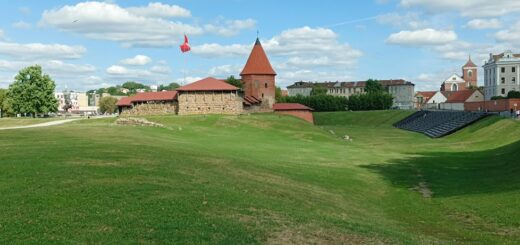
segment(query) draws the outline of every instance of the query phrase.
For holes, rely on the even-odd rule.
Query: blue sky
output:
[[[483,64],[490,52],[519,51],[520,45],[520,1],[510,0],[495,1],[473,0],[429,0],[320,1],[247,1],[243,0],[211,1],[164,1],[160,2],[138,1],[4,1],[0,3],[2,17],[0,21],[0,87],[7,87],[19,69],[32,64],[40,64],[55,80],[59,89],[84,90],[117,84],[129,80],[151,84],[190,81],[209,76],[222,77],[238,75],[246,60],[258,31],[261,40],[278,75],[277,84],[284,87],[296,81],[344,81],[374,79],[406,79],[417,84],[416,90],[434,90],[453,73],[458,73],[470,54],[477,65]],[[181,55],[178,46],[183,39],[183,32],[189,36],[192,52]]]

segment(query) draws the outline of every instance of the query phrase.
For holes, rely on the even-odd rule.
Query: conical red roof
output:
[[[467,62],[463,67],[477,67],[473,62],[471,59],[471,58],[470,56]]]
[[[265,52],[258,38],[257,38],[256,42],[243,70],[239,75],[276,75],[276,73],[273,69]]]

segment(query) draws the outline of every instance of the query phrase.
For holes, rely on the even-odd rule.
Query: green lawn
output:
[[[36,124],[43,123],[56,120],[62,120],[66,118],[0,118],[0,128],[18,126],[24,126]]]
[[[166,128],[115,126],[112,119],[82,120],[54,127],[0,131],[0,243],[120,243],[241,244],[268,243],[272,244],[303,243],[339,244],[343,243],[442,244],[516,244],[520,238],[520,123],[508,119],[489,118],[446,138],[430,139],[420,134],[394,129],[391,124],[412,113],[404,111],[316,113],[317,127],[295,118],[261,113],[249,116],[190,116],[146,117],[151,121],[162,123]],[[341,140],[344,135],[352,136],[352,141]]]

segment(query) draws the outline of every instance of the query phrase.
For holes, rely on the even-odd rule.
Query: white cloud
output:
[[[186,76],[188,77],[179,78],[175,79],[175,82],[179,84],[184,85],[201,80],[202,79],[203,79],[202,77],[194,76]]]
[[[426,21],[422,18],[416,13],[408,13],[404,14],[394,13],[386,13],[388,14],[379,15],[376,19],[379,24],[383,24],[388,25],[399,28],[403,28],[418,29],[423,27],[427,25]]]
[[[34,43],[24,44],[4,42],[0,42],[0,55],[4,55],[24,60],[37,59],[77,59],[82,57],[86,50],[83,46],[72,46],[60,44],[48,44]]]
[[[406,46],[417,46],[440,45],[447,44],[456,40],[457,40],[457,35],[454,31],[448,30],[445,31],[428,28],[426,29],[411,31],[403,31],[396,33],[391,34],[386,41],[386,42],[390,44],[394,44]]]
[[[176,5],[171,5],[155,2],[154,3],[150,3],[145,7],[132,7],[128,8],[128,11],[134,14],[141,16],[161,18],[182,17],[190,17],[191,15],[190,11],[186,9]]]
[[[475,19],[468,21],[468,23],[466,25],[468,28],[480,30],[483,29],[498,29],[502,27],[502,25],[501,21],[495,18],[491,18],[493,19]]]
[[[231,45],[222,45],[214,43],[209,44],[204,44],[196,46],[192,46],[191,51],[193,54],[201,56],[208,58],[226,57],[235,56],[241,56],[248,55],[251,49],[250,45],[233,44]]]
[[[153,73],[166,74],[170,74],[172,71],[170,67],[165,65],[155,65],[157,66],[152,66],[150,69],[151,72]]]
[[[136,14],[136,13],[112,3],[102,2],[83,2],[75,5],[67,5],[58,9],[46,10],[42,15],[40,25],[45,26],[52,26],[64,31],[84,34],[87,38],[120,42],[125,47],[141,46],[148,47],[167,47],[178,43],[184,33],[194,35],[203,33],[202,28],[179,22],[170,21],[165,19],[151,17]]]
[[[451,12],[455,11],[459,13],[463,16],[476,17],[495,17],[502,16],[507,14],[520,12],[520,1],[516,0],[502,0],[498,1],[480,0],[434,0],[436,1],[428,0],[401,0],[400,5],[407,8],[416,7],[424,8],[426,10],[430,12]]]
[[[248,29],[252,29],[256,26],[256,21],[252,19],[248,18],[250,19],[240,20],[219,20],[214,24],[208,24],[204,25],[205,32],[206,31],[212,33],[214,33],[221,36],[232,36],[237,35],[240,31]]]
[[[515,23],[511,25],[508,29],[501,30],[496,33],[495,37],[498,42],[505,43],[505,44],[510,46],[509,50],[513,47],[516,48],[520,48],[520,20]]]
[[[29,29],[33,26],[31,24],[23,21],[20,21],[13,23],[12,26],[17,29]]]
[[[153,60],[149,57],[144,55],[136,55],[135,57],[131,58],[124,59],[120,61],[121,64],[128,65],[137,65],[139,66],[148,64]]]
[[[339,37],[333,30],[322,28],[300,27],[302,28],[289,29],[284,31],[268,40],[263,40],[262,44],[274,68],[279,74],[277,81],[280,85],[285,86],[299,79],[316,79],[321,81],[325,79],[329,79],[344,80],[348,78],[351,71],[355,69],[358,59],[363,55],[361,51],[353,48],[349,44],[340,42]],[[216,74],[220,76],[235,75],[243,68],[243,63],[251,51],[253,45],[234,44],[230,45],[210,44],[205,44],[192,47],[193,54],[208,57],[240,57],[240,61],[239,65],[230,65],[215,67],[210,70],[210,75]]]
[[[128,73],[128,69],[122,66],[117,65],[113,65],[106,69],[106,72],[111,75],[126,75]]]
[[[4,32],[1,28],[0,30],[0,40],[4,40],[5,36]]]
[[[209,70],[209,74],[210,76],[221,77],[227,77],[231,75],[235,75],[239,73],[243,67],[243,65],[223,65],[215,67],[214,67]]]

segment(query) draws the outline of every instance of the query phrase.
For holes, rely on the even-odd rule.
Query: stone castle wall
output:
[[[178,97],[179,104],[178,113],[180,115],[188,115],[211,114],[239,114],[243,112],[242,98],[234,91],[227,91],[217,92],[210,91],[206,92],[181,92]]]
[[[134,106],[133,108],[124,110],[121,114],[121,116],[134,116],[139,115],[137,116],[152,115],[163,115],[176,114],[178,109],[178,103],[176,102],[171,102],[173,103],[156,104],[152,103],[148,104],[139,104]]]

